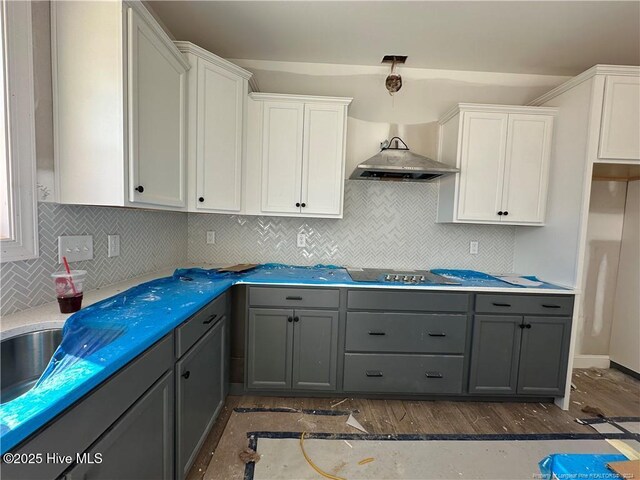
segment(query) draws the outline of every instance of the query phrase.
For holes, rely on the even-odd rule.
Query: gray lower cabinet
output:
[[[518,361],[520,352],[522,316],[505,316],[477,315],[474,320],[474,331],[473,335],[469,387],[469,393],[515,394],[517,390],[518,372]]]
[[[176,364],[176,479],[185,477],[210,429],[215,421],[224,403],[226,360],[227,316],[220,318],[217,324],[202,337],[195,344]]]
[[[84,455],[85,463],[79,463],[62,477],[66,480],[144,480],[173,479],[174,425],[174,383],[173,372],[169,371],[150,388],[113,426],[94,443]]]
[[[247,385],[249,389],[276,390],[335,390],[337,384],[338,312],[325,310],[302,310],[250,308],[249,313],[247,336]]]
[[[469,385],[469,392],[473,394],[505,394],[558,396],[564,394],[564,383],[566,379],[571,319],[566,317],[519,316],[502,315],[475,315]]]

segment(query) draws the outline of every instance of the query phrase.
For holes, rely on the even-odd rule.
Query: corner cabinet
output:
[[[556,111],[550,108],[463,104],[459,104],[440,120],[439,160],[461,169],[459,174],[444,177],[440,180],[437,222],[527,225],[540,225],[544,223],[545,215],[553,123]]]
[[[188,73],[188,167],[188,211],[239,214],[242,207],[242,183],[245,143],[245,115],[248,90],[248,80],[252,77],[251,73],[189,42],[174,42],[179,50],[186,55],[191,67]]]
[[[342,218],[343,205],[347,107],[351,103],[351,98],[314,97],[290,95],[251,93],[249,103],[247,175],[246,214],[285,216]]]
[[[607,75],[605,80],[598,154],[598,161],[621,163],[636,163],[640,161],[640,77],[628,75]]]
[[[119,206],[181,210],[186,206],[186,87],[189,64],[141,2],[51,2],[54,126],[54,149],[56,194],[58,203]]]

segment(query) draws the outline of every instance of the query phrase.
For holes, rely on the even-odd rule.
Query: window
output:
[[[2,262],[34,258],[38,257],[37,221],[35,145],[34,102],[34,91],[32,53],[31,2],[0,0],[0,102],[0,237],[1,253],[0,258]]]

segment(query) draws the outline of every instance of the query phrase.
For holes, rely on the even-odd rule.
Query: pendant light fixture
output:
[[[401,65],[406,62],[407,56],[393,55],[384,55],[382,62],[384,64],[391,64],[391,70],[390,74],[386,78],[385,85],[390,95],[392,96],[402,88],[402,79],[401,75],[397,73],[397,65]]]

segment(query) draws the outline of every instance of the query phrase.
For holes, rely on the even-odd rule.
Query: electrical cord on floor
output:
[[[304,457],[308,464],[318,473],[324,477],[333,480],[346,480],[345,478],[336,476],[325,472],[316,465],[312,461],[307,454],[304,448],[304,438],[307,432],[302,432],[300,439],[300,447],[302,451]]]

